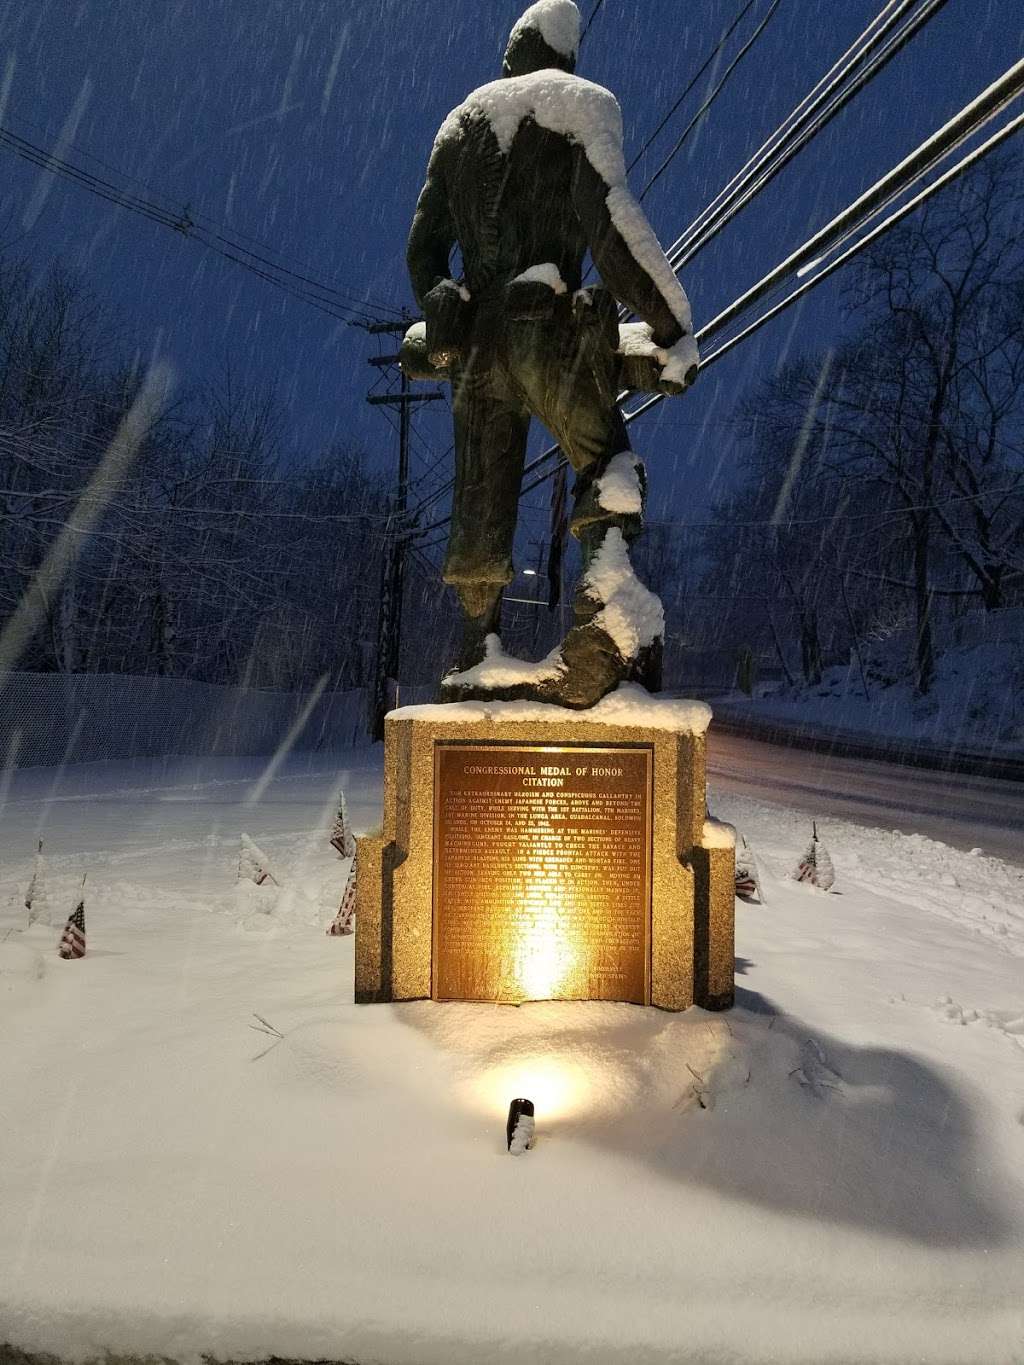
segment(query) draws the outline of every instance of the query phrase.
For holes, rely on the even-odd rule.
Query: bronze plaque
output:
[[[438,744],[435,748],[433,995],[438,999],[509,1001],[529,999],[580,999],[647,1003],[649,986],[652,749],[644,746],[613,747]]]

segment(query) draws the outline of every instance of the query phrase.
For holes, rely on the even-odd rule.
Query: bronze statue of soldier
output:
[[[500,80],[476,91],[448,117],[437,136],[408,240],[407,259],[413,289],[425,320],[403,347],[405,367],[418,376],[446,374],[452,383],[456,459],[453,510],[443,579],[457,590],[465,621],[457,671],[444,679],[443,697],[525,696],[575,707],[588,707],[626,678],[658,687],[663,628],[660,604],[632,574],[627,546],[641,531],[645,475],[633,454],[616,396],[623,385],[678,395],[696,376],[697,356],[686,298],[637,202],[626,187],[619,108],[611,93],[574,75],[581,19],[573,0],[537,0],[512,29]],[[489,686],[483,664],[498,640],[503,590],[513,577],[512,550],[530,417],[537,417],[550,431],[576,473],[571,528],[582,549],[583,573],[574,597],[575,624],[566,637],[554,668],[516,686]],[[588,250],[603,283],[584,290],[581,274]],[[619,303],[643,320],[619,330]],[[463,278],[451,279],[451,257],[458,246]]]

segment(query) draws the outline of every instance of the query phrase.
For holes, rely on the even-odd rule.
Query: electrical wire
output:
[[[596,0],[593,8],[580,36],[579,42],[581,47],[583,42],[589,33],[594,21],[601,10],[605,0]]]
[[[235,240],[224,231],[204,229],[186,206],[174,211],[158,201],[146,199],[49,152],[2,124],[0,128],[0,145],[41,170],[64,178],[113,205],[128,210],[203,246],[246,269],[293,297],[312,306],[342,322],[364,325],[374,320],[367,304],[346,301],[355,297],[283,265]]]
[[[719,332],[760,300],[787,276],[809,266],[914,185],[922,176],[1000,113],[1024,91],[1024,60],[1022,58],[881,178],[759,281],[739,297],[702,330],[700,337],[707,339]]]
[[[680,107],[718,55],[736,28],[757,1],[746,0],[746,2],[710,52],[700,67],[654,130],[648,137],[627,168],[627,175],[631,173]]]
[[[946,187],[1008,138],[1024,127],[1024,111],[1012,119],[988,139],[877,225],[862,238],[826,264],[813,276],[741,331],[713,351],[701,365],[709,365],[718,359],[844,265],[882,235],[891,229],[935,194]]]
[[[176,203],[175,216],[177,222],[185,212],[199,224],[206,224],[212,229],[224,232],[260,248],[283,261],[289,261],[303,272],[312,273],[316,267],[283,252],[264,240],[237,228],[229,228],[212,217],[192,208],[190,201],[177,201],[174,196],[167,196]],[[149,182],[120,169],[77,142],[68,144],[79,157],[84,157],[127,182],[139,186],[157,197],[165,192],[155,188]],[[325,289],[329,289],[348,299],[367,305],[378,311],[398,314],[401,310],[395,304],[386,304],[367,296],[354,295],[331,285],[321,285]],[[14,116],[9,112],[5,115],[7,122],[26,126],[48,136],[48,129],[20,115]]]
[[[917,184],[927,172],[993,119],[1024,92],[1024,58],[995,81],[908,156],[697,333],[696,340],[702,345],[776,290],[789,276],[798,276],[819,263],[823,255],[851,237],[894,200]],[[1016,130],[1020,120],[1013,120],[973,153],[936,180],[847,251],[701,362],[702,370],[785,309],[959,175]],[[663,396],[657,395],[624,415],[627,422],[659,403]],[[526,476],[559,451],[554,445],[524,469]],[[552,471],[522,488],[523,496],[550,475]]]
[[[1024,90],[1024,58],[990,86],[852,205],[697,333],[698,343],[708,339],[762,298],[768,290],[815,255],[815,243],[841,237],[840,225],[849,228],[851,211],[858,205],[874,205],[862,215],[861,225],[918,180],[937,162],[991,119]],[[705,370],[740,343],[791,306],[932,197],[954,181],[1024,126],[1022,112],[946,171],[799,286],[704,359],[700,368]],[[664,400],[664,394],[656,394],[622,416],[629,424]],[[525,496],[567,463],[564,459],[521,488],[520,496]],[[554,445],[527,466],[524,476],[559,453],[559,447]],[[449,523],[450,516],[417,530],[423,536]],[[905,184],[890,192],[898,171],[907,176]]]
[[[755,44],[777,11],[781,0],[773,0],[766,13],[751,35],[742,46],[727,68],[716,86],[710,93],[687,125],[671,150],[654,173],[648,180],[638,196],[638,200],[642,201],[669,166],[681,149],[692,131],[699,125],[727,84],[733,73],[746,55]]]
[[[887,36],[918,0],[890,0],[864,32],[719,194],[669,248],[666,255],[677,272],[713,239],[861,91],[866,87],[949,0],[927,0],[916,14],[911,14],[902,28],[885,42]],[[844,89],[844,83],[881,43],[881,49]]]
[[[772,160],[806,121],[810,119],[916,4],[919,0],[888,0],[862,32],[733,178],[674,243],[668,254],[676,270],[688,260],[740,210],[731,207],[736,197],[747,189],[758,174],[764,172],[757,192],[773,177]],[[947,0],[925,0],[924,7],[892,41],[900,46],[878,55],[887,62]],[[524,477],[547,461],[559,449],[552,446],[525,467]],[[824,115],[813,131],[807,131],[799,145],[787,155],[788,160],[826,125]],[[703,224],[711,234],[698,241],[697,236]],[[455,485],[452,478],[444,489],[439,490],[434,500]],[[673,258],[682,248],[688,253],[677,262]],[[870,78],[877,75],[882,66],[872,67]],[[717,223],[715,212],[728,214]],[[620,308],[620,318],[628,317],[628,310]],[[861,81],[856,90],[862,89],[866,81]],[[847,93],[844,103],[853,95]]]

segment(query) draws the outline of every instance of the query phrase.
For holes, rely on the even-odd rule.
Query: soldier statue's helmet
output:
[[[541,70],[557,69],[570,73],[574,73],[579,46],[581,21],[579,10],[574,0],[537,0],[523,14],[512,28],[503,62],[502,73],[504,77],[518,76]]]

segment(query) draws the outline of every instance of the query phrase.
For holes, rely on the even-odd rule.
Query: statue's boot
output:
[[[629,668],[610,635],[594,621],[589,621],[571,628],[562,645],[561,654],[564,671],[558,678],[545,685],[544,700],[576,709],[584,709],[594,705],[626,678]]]
[[[456,662],[446,675],[446,679],[474,668],[485,659],[487,638],[491,635],[499,636],[503,584],[482,583],[478,584],[459,584],[457,590],[463,613],[463,627],[461,644]],[[443,682],[437,699],[447,702],[467,699],[476,694],[477,689],[469,686],[447,685]]]
[[[586,525],[579,534],[585,567],[583,577],[575,592],[573,606],[576,624],[567,635],[561,650],[563,673],[548,686],[545,699],[570,707],[582,709],[593,705],[624,681],[636,681],[651,691],[659,691],[661,680],[662,639],[657,638],[631,658],[625,657],[599,619],[606,605],[588,580],[587,571],[612,526],[607,522]]]

